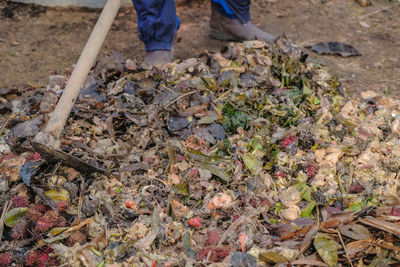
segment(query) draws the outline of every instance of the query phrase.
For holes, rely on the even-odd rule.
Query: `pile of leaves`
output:
[[[0,109],[3,120],[0,144],[0,202],[3,212],[0,222],[0,266],[43,266],[66,265],[104,266],[115,263],[124,263],[136,266],[281,266],[297,265],[330,266],[394,266],[400,262],[400,210],[399,206],[400,118],[400,100],[379,96],[369,91],[363,93],[361,98],[347,98],[335,77],[311,62],[283,36],[273,48],[259,41],[230,44],[221,51],[167,64],[161,69],[148,69],[133,60],[124,61],[115,53],[98,61],[76,103],[60,140],[63,151],[93,165],[99,172],[89,173],[66,162],[47,161],[31,147],[31,140],[48,120],[66,84],[65,76],[52,76],[47,87],[24,92],[2,89]]]

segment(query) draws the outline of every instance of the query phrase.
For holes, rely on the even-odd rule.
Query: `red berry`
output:
[[[21,239],[25,236],[27,223],[26,222],[25,220],[21,220],[18,224],[13,227],[11,233],[12,238],[18,240],[16,239]]]
[[[35,210],[42,214],[47,210],[49,209],[43,204],[37,204],[33,205],[30,209],[34,209]]]
[[[56,203],[58,211],[61,212],[65,210],[66,208],[67,210],[68,205],[68,201],[59,201]]]
[[[197,257],[197,259],[201,261],[207,259],[207,257],[210,262],[219,262],[224,260],[230,253],[230,248],[225,246],[221,247],[207,247],[199,250]]]
[[[49,246],[47,246],[44,250],[43,252],[48,254],[49,253],[50,253],[54,250]]]
[[[207,246],[212,246],[217,245],[218,242],[220,238],[216,231],[212,231],[214,230],[210,231],[209,230],[208,234],[205,244]]]
[[[400,208],[395,206],[393,207],[392,208],[390,215],[393,216],[399,216],[400,218]]]
[[[125,207],[130,209],[134,211],[136,211],[137,210],[137,206],[135,202],[132,200],[128,200],[130,199],[126,200],[125,205]]]
[[[296,138],[293,136],[287,136],[289,137],[285,137],[281,142],[281,149],[286,149],[290,144],[295,142]]]
[[[38,259],[38,265],[39,267],[43,267],[47,266],[47,263],[49,259],[49,255],[45,253],[40,253]]]
[[[310,165],[306,167],[306,172],[310,178],[314,178],[316,175],[317,171],[315,166],[314,165]]]
[[[27,161],[35,161],[40,160],[42,159],[39,153],[35,152],[32,154],[28,157],[27,156]]]
[[[42,216],[37,220],[36,225],[37,230],[39,230],[41,232],[46,232],[52,228],[53,226],[53,222],[49,220],[50,219],[46,216]]]
[[[232,222],[234,222],[241,216],[238,214],[234,214],[232,217]]]
[[[0,254],[0,267],[7,267],[11,265],[12,261],[12,257],[11,253],[7,252],[8,253],[4,253]]]
[[[32,266],[37,264],[39,260],[38,258],[39,254],[37,253],[40,253],[36,250],[31,250],[33,251],[28,252],[26,256],[25,257],[25,262],[26,266]]]
[[[198,217],[195,217],[188,220],[188,225],[195,228],[200,228],[202,225],[202,219]]]
[[[256,198],[252,198],[251,200],[250,198],[249,204],[254,208],[258,207],[257,206],[257,199]]]
[[[275,177],[276,178],[285,178],[286,174],[284,171],[278,171],[274,173]]]
[[[20,207],[26,207],[28,206],[28,202],[26,198],[23,197],[18,195],[14,195],[12,199],[12,203],[10,209]]]

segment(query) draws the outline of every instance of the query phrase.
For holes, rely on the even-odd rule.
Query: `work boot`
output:
[[[275,37],[272,35],[262,30],[255,26],[250,22],[243,24],[237,19],[233,19],[223,15],[216,4],[212,3],[212,11],[210,23],[211,33],[210,32],[211,37],[218,40],[227,41],[237,41],[256,40],[260,40],[272,45],[274,42]]]
[[[150,68],[155,67],[160,68],[166,64],[172,61],[173,57],[173,52],[169,50],[157,50],[153,51],[150,51],[146,52],[146,55],[144,59],[144,63]]]

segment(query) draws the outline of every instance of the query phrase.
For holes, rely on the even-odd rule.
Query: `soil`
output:
[[[331,71],[339,76],[345,88],[352,93],[368,90],[373,90],[394,96],[400,91],[400,21],[400,4],[395,1],[375,0],[371,6],[363,7],[356,1],[350,0],[315,0],[305,1],[287,0],[283,1],[271,0],[254,0],[252,8],[252,20],[259,27],[276,35],[284,33],[302,47],[324,41],[336,41],[348,43],[363,54],[359,57],[344,58],[337,56],[321,56],[308,51],[313,59],[326,65]],[[40,87],[47,84],[49,75],[66,73],[77,60],[99,14],[100,10],[80,9],[64,9],[46,8],[0,1],[0,87],[23,90],[29,87]],[[212,51],[218,50],[225,46],[223,42],[210,39],[208,26],[210,9],[208,1],[198,1],[182,0],[177,2],[177,12],[182,22],[175,47],[175,55],[179,58],[193,57],[207,50]],[[141,61],[144,56],[144,47],[137,35],[136,15],[133,7],[127,7],[120,11],[114,23],[101,52],[105,54],[115,50],[126,58],[136,58]]]

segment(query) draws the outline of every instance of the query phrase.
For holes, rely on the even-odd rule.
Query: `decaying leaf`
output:
[[[52,189],[45,192],[45,195],[49,197],[55,202],[64,201],[68,202],[70,198],[69,196],[69,192],[68,191],[64,189],[56,190]]]
[[[266,253],[262,253],[259,255],[259,259],[264,262],[268,264],[274,264],[288,262],[288,259],[285,257],[276,252],[264,252]]]
[[[360,240],[358,241],[351,242],[347,244],[346,243],[346,247],[347,253],[348,253],[350,258],[353,258],[357,256],[357,255],[361,256],[364,254],[361,254],[371,246],[370,240]]]
[[[366,217],[368,218],[362,219],[361,218],[360,222],[366,225],[368,225],[379,229],[393,234],[399,236],[400,236],[400,225],[397,223],[388,222],[386,221],[370,217]]]
[[[279,197],[281,202],[284,206],[289,208],[299,203],[301,199],[300,192],[294,187],[290,187],[290,188],[281,192],[280,191]]]
[[[262,161],[258,159],[255,158],[254,155],[248,153],[248,154],[243,155],[243,160],[246,166],[250,171],[253,175],[257,175],[262,171],[263,165]]]
[[[290,207],[283,210],[282,212],[282,216],[286,219],[292,221],[298,218],[299,218],[300,214],[300,208],[296,205],[294,205]]]
[[[306,55],[288,38],[280,36],[272,46],[258,40],[240,43],[230,43],[218,53],[207,52],[198,57],[174,61],[161,68],[148,69],[136,60],[126,61],[115,54],[100,60],[89,76],[76,102],[59,139],[61,153],[70,161],[52,162],[57,155],[49,151],[41,157],[31,153],[30,136],[42,128],[59,97],[68,77],[53,78],[46,90],[0,90],[8,95],[0,98],[1,111],[15,114],[5,117],[0,144],[0,151],[14,151],[0,157],[0,202],[9,202],[11,206],[4,231],[0,264],[10,255],[24,257],[10,263],[43,266],[73,265],[102,266],[110,263],[140,266],[211,265],[222,266],[230,263],[235,266],[302,264],[321,266],[346,265],[351,260],[362,265],[384,262],[390,258],[390,264],[398,264],[396,236],[399,232],[397,222],[400,218],[399,203],[400,121],[399,100],[370,91],[362,93],[361,98],[348,97],[338,79],[318,64],[305,61]],[[346,56],[360,53],[343,44],[327,43],[321,47]],[[85,170],[79,162],[91,163],[90,173]],[[19,244],[31,252],[21,254]],[[339,242],[347,249],[340,249]]]
[[[357,224],[349,224],[347,225],[339,225],[339,230],[342,235],[346,236],[355,240],[357,240],[370,239],[372,236],[368,229],[365,227],[361,225]]]
[[[314,246],[317,251],[319,255],[323,260],[324,262],[330,266],[335,266],[338,262],[338,251],[337,251],[340,246],[332,237],[326,234],[318,233],[314,239]]]
[[[172,208],[174,215],[180,218],[187,214],[188,210],[188,208],[182,204],[175,200],[172,200]]]
[[[206,207],[208,208],[206,209],[212,210],[222,208],[224,208],[230,205],[231,201],[232,201],[230,196],[224,193],[220,193],[216,195],[209,201],[209,202]]]
[[[353,47],[347,44],[338,42],[322,42],[306,48],[309,48],[319,54],[335,54],[339,55],[343,57],[356,56],[361,56],[361,54]]]
[[[11,182],[15,182],[19,180],[20,178],[20,168],[22,167],[26,160],[25,158],[17,156],[9,155],[9,156],[2,160],[0,164],[0,174],[2,178]]]
[[[15,208],[8,211],[5,215],[4,220],[4,224],[9,227],[13,227],[17,225],[19,222],[25,215],[28,209],[29,208],[23,207],[19,208]]]

